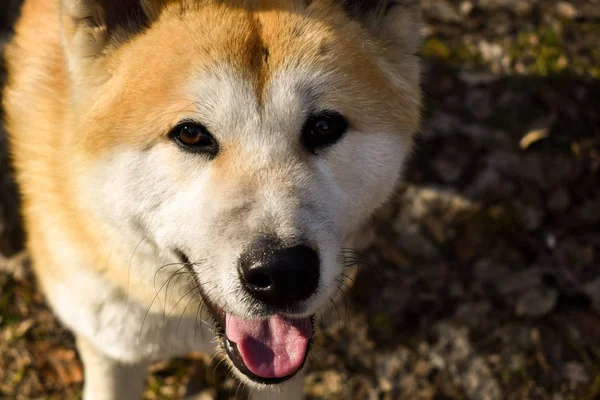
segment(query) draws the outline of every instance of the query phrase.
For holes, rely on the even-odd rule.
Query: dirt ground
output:
[[[600,400],[600,45],[600,0],[422,0],[425,17],[423,55],[424,123],[403,183],[388,206],[382,209],[359,239],[356,284],[323,319],[316,340],[304,391],[309,399],[552,399]],[[0,399],[66,399],[79,397],[83,376],[71,335],[55,320],[35,286],[22,245],[13,186],[7,164],[4,136],[0,133]],[[242,399],[246,394],[216,360],[199,355],[153,366],[145,399],[178,399],[190,378],[206,388],[203,399]],[[0,23],[5,31],[11,20],[13,0],[0,4]]]

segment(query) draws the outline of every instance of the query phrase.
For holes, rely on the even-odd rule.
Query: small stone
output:
[[[490,18],[489,25],[492,29],[495,35],[505,35],[510,31],[511,27],[511,22],[512,22],[510,17],[504,13],[498,13]]]
[[[20,282],[26,279],[27,274],[26,269],[30,261],[29,256],[27,252],[24,251],[9,258],[5,258],[1,253],[0,256],[0,272],[9,273],[16,281]]]
[[[446,183],[456,183],[463,175],[467,166],[472,162],[472,158],[476,150],[476,145],[472,139],[465,135],[458,135],[448,138],[445,142],[444,147],[440,153],[436,155],[431,164],[433,168],[441,180]]]
[[[584,2],[580,8],[582,17],[583,16],[585,16],[585,18],[591,20],[600,18],[600,3],[594,2]]]
[[[553,191],[549,197],[547,206],[552,212],[557,213],[561,213],[567,210],[569,206],[570,202],[570,195],[567,189],[561,186]]]
[[[525,228],[530,231],[533,231],[540,227],[546,215],[544,200],[538,192],[532,186],[524,186],[520,197],[513,203],[518,216]]]
[[[457,320],[466,322],[470,326],[475,327],[480,326],[481,321],[485,318],[492,309],[491,303],[484,301],[483,302],[471,303],[464,304],[459,307],[455,313],[454,316]]]
[[[461,80],[467,84],[473,86],[486,86],[496,82],[503,78],[498,74],[494,74],[487,71],[474,71],[464,70],[466,71],[461,71],[459,75]]]
[[[513,58],[509,55],[508,54],[504,56],[501,61],[500,64],[505,71],[508,71],[510,68],[513,62]]]
[[[191,396],[187,396],[186,399],[191,400],[215,400],[217,397],[217,390],[213,388],[209,389],[206,389],[199,393]]]
[[[430,372],[432,368],[432,366],[430,363],[426,362],[423,360],[419,360],[415,366],[413,371],[416,376],[419,377],[426,377]]]
[[[579,170],[580,168],[578,164],[570,154],[564,152],[544,151],[529,149],[531,150],[523,155],[521,168],[524,178],[532,182],[539,188],[545,191],[552,189],[557,185],[571,182],[580,174]]]
[[[400,389],[401,387],[403,393],[412,396],[417,391],[418,385],[418,384],[416,379],[417,378],[411,375],[409,376],[403,377],[400,382]]]
[[[558,14],[562,17],[566,19],[572,20],[576,18],[578,14],[578,12],[576,8],[571,3],[564,1],[562,1],[558,3],[556,7]]]
[[[452,154],[448,153],[441,157],[439,157],[432,162],[432,165],[436,172],[438,176],[443,182],[448,183],[454,183],[459,180],[461,176],[463,171],[463,167],[467,164],[466,160],[458,154]],[[464,159],[458,162],[457,158],[462,158]]]
[[[491,283],[500,281],[505,281],[511,273],[510,269],[506,266],[493,263],[489,260],[484,258],[480,260],[475,264],[474,269],[474,273],[476,278],[481,281],[487,283]]]
[[[514,0],[478,0],[478,4],[480,8],[483,8],[491,10],[498,10],[498,9],[506,7],[514,3]]]
[[[409,361],[411,353],[408,349],[402,348],[391,354],[378,352],[375,356],[375,371],[378,376],[393,377],[399,375],[404,367]]]
[[[474,7],[473,3],[470,1],[462,1],[459,7],[459,11],[462,16],[467,16],[470,14]]]
[[[515,11],[520,17],[524,17],[530,14],[531,10],[531,4],[527,1],[519,0],[515,5]]]
[[[363,252],[370,248],[375,242],[377,238],[376,232],[374,230],[371,224],[366,224],[359,230],[349,242],[350,247],[354,249],[359,252]]]
[[[517,273],[510,273],[503,279],[498,279],[493,283],[497,290],[504,296],[533,290],[542,285],[542,278],[544,271],[538,268],[530,268]]]
[[[483,120],[487,118],[491,115],[492,111],[492,102],[491,93],[487,90],[473,90],[467,92],[464,100],[465,106],[470,112],[477,120]]]
[[[510,356],[510,359],[507,366],[509,370],[515,373],[519,373],[523,371],[524,368],[526,368],[526,360],[524,356],[520,354],[514,354]]]
[[[543,168],[542,154],[538,153],[534,153],[526,154],[522,159],[522,163],[521,168],[523,177],[527,180],[534,184],[538,187],[542,189],[548,189],[550,185],[547,181],[546,177],[546,173]]]
[[[387,247],[381,250],[382,256],[388,261],[392,262],[395,266],[399,267],[403,267],[410,266],[411,262],[409,258],[402,252],[398,249],[393,247]],[[426,253],[429,254],[429,249]]]
[[[590,377],[584,365],[574,361],[572,361],[565,364],[563,373],[569,382],[572,388],[575,388],[580,385],[589,383]]]
[[[521,61],[517,61],[515,64],[515,72],[522,75],[526,74],[527,70],[526,66]]]
[[[340,374],[332,370],[328,370],[315,373],[308,376],[305,384],[310,387],[309,394],[314,396],[328,398],[335,394],[339,394],[342,390],[342,382],[348,380]]]
[[[429,360],[432,366],[440,370],[446,368],[447,364],[445,360],[442,356],[435,354],[431,354],[430,356],[430,360]]]
[[[577,211],[579,217],[586,222],[591,223],[596,223],[600,222],[600,194],[593,198],[586,200],[583,204]]]
[[[491,43],[483,39],[479,44],[479,51],[482,57],[485,62],[490,62],[497,61],[501,60],[504,55],[504,52],[502,46],[496,43]]]
[[[484,360],[478,357],[472,360],[462,377],[468,397],[472,399],[491,400],[502,400],[502,393],[498,382],[491,370]]]
[[[525,227],[529,231],[534,231],[540,227],[543,221],[545,215],[544,210],[536,207],[531,207],[525,204],[519,204],[518,207],[519,216]]]
[[[380,377],[379,380],[379,388],[384,392],[391,392],[393,389],[393,385],[390,380],[384,377]]]
[[[553,288],[541,287],[532,289],[522,294],[518,299],[515,311],[518,317],[541,317],[553,310],[557,302],[559,294],[557,290]]]
[[[585,284],[583,288],[584,292],[588,295],[592,302],[593,307],[600,312],[600,277],[594,280]]]
[[[454,282],[450,285],[449,290],[449,296],[453,298],[460,298],[464,297],[465,293],[465,289],[461,283],[459,282]]]
[[[480,200],[492,203],[495,202],[509,199],[513,196],[517,189],[515,183],[499,172],[494,168],[488,167],[481,170],[476,176],[470,185],[466,189],[466,194],[470,197],[476,200]]]
[[[445,0],[437,0],[431,4],[431,9],[428,11],[431,17],[441,22],[448,23],[452,23],[459,22],[461,19],[456,10],[452,6],[452,5]]]
[[[556,248],[557,242],[556,236],[552,233],[547,233],[549,234],[545,235],[545,242],[548,249],[553,250]]]

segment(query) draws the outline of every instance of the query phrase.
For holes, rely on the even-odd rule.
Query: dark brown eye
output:
[[[175,142],[186,150],[201,153],[205,153],[214,156],[218,150],[218,144],[214,138],[203,125],[193,123],[183,123],[174,128],[170,135]]]
[[[310,117],[305,124],[302,134],[302,139],[304,146],[312,152],[316,154],[316,150],[333,144],[340,139],[347,129],[348,124],[344,118],[339,113],[328,111]]]

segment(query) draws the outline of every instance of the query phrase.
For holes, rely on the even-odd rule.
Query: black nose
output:
[[[303,245],[287,248],[274,248],[265,243],[254,247],[242,255],[239,264],[239,269],[242,282],[249,293],[258,300],[276,307],[284,307],[307,299],[316,291],[319,280],[319,258],[315,250]]]

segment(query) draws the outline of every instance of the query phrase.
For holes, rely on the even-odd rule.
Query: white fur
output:
[[[189,274],[168,280],[181,269],[181,265],[164,266],[178,261],[173,250],[181,250],[195,263],[194,270],[205,294],[218,306],[230,313],[242,316],[256,316],[257,311],[243,290],[237,272],[238,260],[244,249],[266,231],[292,243],[305,240],[318,250],[321,261],[320,280],[317,292],[304,303],[300,315],[313,315],[327,305],[337,289],[343,266],[341,251],[344,242],[391,193],[408,149],[407,136],[397,132],[360,132],[351,130],[336,144],[315,156],[303,149],[300,140],[301,128],[311,109],[328,109],[336,105],[319,104],[319,93],[335,83],[335,73],[300,69],[283,71],[268,83],[262,105],[250,85],[234,69],[220,68],[194,77],[186,87],[180,88],[182,97],[198,105],[194,111],[186,111],[172,117],[201,121],[220,143],[222,153],[229,158],[227,171],[219,171],[207,157],[185,153],[172,142],[162,141],[150,149],[115,148],[79,178],[79,201],[114,241],[111,245],[120,258],[128,260],[127,285],[118,285],[94,269],[76,267],[80,260],[76,250],[65,244],[57,263],[71,262],[78,272],[50,286],[47,291],[57,313],[89,346],[89,359],[109,359],[96,370],[86,364],[86,372],[108,386],[124,384],[105,368],[106,363],[122,363],[132,366],[129,373],[133,378],[150,361],[184,354],[193,351],[212,351],[215,341],[208,325],[196,320],[200,299]],[[303,96],[307,88],[315,90],[312,105]],[[199,318],[208,318],[204,309]]]

